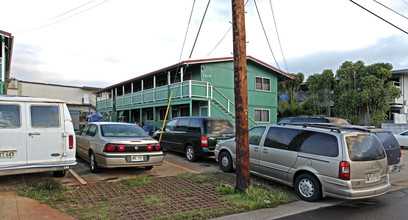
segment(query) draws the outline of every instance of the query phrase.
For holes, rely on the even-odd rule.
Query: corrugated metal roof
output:
[[[95,91],[94,94],[106,91],[108,91],[113,88],[130,83],[131,82],[151,76],[158,74],[158,73],[167,71],[172,69],[190,64],[198,64],[209,63],[227,61],[233,61],[233,57],[225,57],[223,58],[202,59],[194,60],[183,61],[179,63],[157,70],[137,77],[132,78],[128,80],[115,84],[99,90]],[[261,65],[278,73],[282,75],[280,76],[286,77],[290,79],[294,79],[295,77],[281,70],[270,65],[251,56],[247,56],[247,60],[251,60],[256,63]]]

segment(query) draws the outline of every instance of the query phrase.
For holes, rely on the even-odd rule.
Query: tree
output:
[[[367,120],[365,124],[379,126],[381,122],[386,119],[386,112],[390,109],[388,102],[400,96],[401,91],[388,81],[391,76],[392,65],[388,63],[378,63],[367,66],[361,61],[354,63],[348,61],[343,63],[337,71],[336,76],[337,82],[334,88],[334,93],[333,98],[335,111],[338,116],[348,118],[354,124],[360,124],[360,115],[364,115]]]
[[[290,79],[283,81],[279,82],[278,87],[279,93],[282,94],[288,94],[289,96],[289,100],[291,100],[294,98],[294,94],[298,92],[302,83],[303,83],[304,79],[304,74],[300,72],[297,74],[290,74],[292,75],[296,78],[294,80]]]

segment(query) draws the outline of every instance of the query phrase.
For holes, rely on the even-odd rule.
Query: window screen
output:
[[[31,106],[31,125],[34,127],[57,127],[60,125],[59,116],[59,110],[58,106]]]

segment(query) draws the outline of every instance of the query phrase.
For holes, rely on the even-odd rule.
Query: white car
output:
[[[396,134],[394,135],[398,142],[400,146],[405,148],[408,147],[408,130],[402,132],[398,134]]]

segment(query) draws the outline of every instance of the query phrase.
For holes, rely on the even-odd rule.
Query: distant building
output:
[[[10,72],[12,53],[13,41],[13,37],[10,33],[0,30],[0,95],[4,94],[6,93],[6,89],[7,79],[9,78]]]
[[[109,116],[110,121],[122,121],[134,123],[141,123],[158,127],[162,126],[171,92],[172,96],[171,106],[168,113],[168,119],[180,116],[207,116],[227,118],[235,123],[234,76],[233,58],[225,58],[194,60],[185,61],[105,88],[97,91],[97,111]],[[247,60],[248,113],[250,126],[265,123],[276,123],[278,98],[277,87],[278,80],[293,79],[294,77],[266,63],[252,57],[248,55]]]
[[[57,99],[65,101],[67,105],[73,119],[74,125],[78,130],[79,126],[79,114],[90,114],[96,112],[96,97],[93,93],[101,88],[89,87],[85,86],[81,87],[61,85],[40,83],[36,82],[31,82],[15,80],[11,80],[8,86],[7,93],[9,95],[14,95],[35,97]]]
[[[393,70],[392,72],[392,76],[390,80],[394,83],[395,86],[401,89],[401,97],[395,99],[390,102],[389,119],[395,123],[407,123],[408,107],[408,69],[404,69],[400,70]]]

